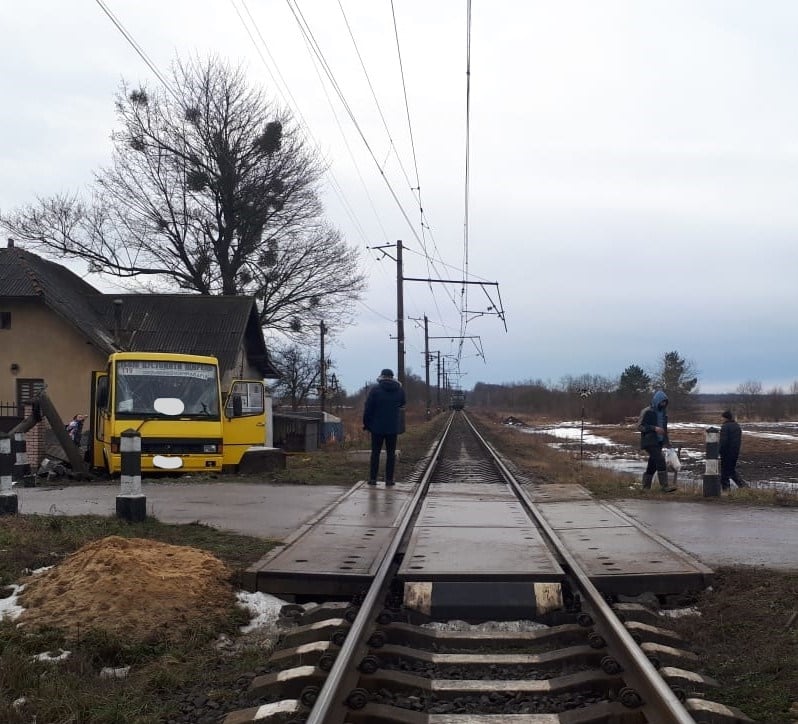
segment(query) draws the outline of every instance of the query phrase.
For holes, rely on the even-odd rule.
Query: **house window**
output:
[[[17,379],[17,405],[21,406],[26,403],[30,403],[45,387],[45,383],[43,379]]]
[[[0,329],[11,329],[11,312],[4,311],[0,311]]]

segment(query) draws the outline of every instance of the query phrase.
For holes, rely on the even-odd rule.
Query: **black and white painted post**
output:
[[[720,497],[721,491],[719,469],[719,429],[714,427],[706,428],[705,469],[705,473],[703,479],[703,497]]]
[[[146,496],[142,494],[141,479],[141,435],[137,430],[129,429],[121,432],[120,443],[121,462],[120,471],[120,481],[121,493],[116,499],[116,512],[118,517],[131,522],[139,522],[146,519]]]
[[[27,447],[26,436],[24,432],[13,433],[12,446],[12,450],[14,458],[13,465],[12,479],[19,484],[24,483],[24,478],[30,474],[30,468],[27,455]]]
[[[18,500],[17,495],[12,488],[12,477],[14,464],[14,460],[11,442],[12,438],[7,432],[0,432],[0,515],[15,515],[18,511]]]

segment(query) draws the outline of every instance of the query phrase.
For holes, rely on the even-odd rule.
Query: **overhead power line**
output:
[[[122,23],[107,6],[103,0],[95,0],[99,6],[139,56],[145,63],[170,94],[180,103],[181,100],[172,88],[170,84],[144,50],[133,37],[131,33],[126,29]]]
[[[467,0],[466,56],[466,97],[465,142],[464,225],[464,244],[463,263],[464,275],[468,277],[469,257],[469,208],[470,186],[470,86],[471,64],[471,0]],[[467,285],[463,285],[461,292],[462,303],[461,308],[461,334],[465,334],[467,319],[466,311],[468,303]],[[462,341],[460,342],[458,354],[462,354]]]
[[[279,94],[281,95],[286,105],[292,109],[298,119],[306,135],[314,145],[318,153],[323,154],[320,145],[314,136],[292,92],[275,59],[271,53],[264,37],[256,21],[244,0],[239,1],[247,16],[248,20],[244,18],[234,0],[231,0],[231,4]],[[340,184],[332,171],[328,169],[327,174],[330,187],[346,213],[364,244],[368,243],[361,223],[354,209],[348,200]],[[344,137],[345,144],[358,174],[365,188],[357,163]],[[376,210],[372,202],[372,208],[376,216]],[[336,123],[340,124],[336,116]],[[260,42],[256,40],[255,33]],[[261,50],[261,46],[266,55]]]
[[[386,175],[353,111],[344,94],[315,37],[296,0],[286,0],[288,5],[298,24],[303,35],[305,36],[338,97],[377,168],[393,199],[415,238],[423,249],[424,245],[409,217],[402,203]]]

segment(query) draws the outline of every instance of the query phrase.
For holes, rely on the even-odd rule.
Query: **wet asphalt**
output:
[[[711,567],[740,564],[798,571],[798,509],[728,505],[713,499],[692,502],[663,500],[636,500],[614,501],[615,505],[628,515]],[[270,539],[283,540],[347,491],[347,487],[328,485],[278,485],[263,483],[160,483],[143,483],[142,490],[147,500],[147,514],[165,523],[184,523],[199,522],[221,530]],[[115,516],[116,498],[120,493],[119,484],[93,484],[13,489],[17,495],[20,514],[69,515],[92,514],[106,516]]]

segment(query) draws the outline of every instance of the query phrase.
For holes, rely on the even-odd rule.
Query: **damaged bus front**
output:
[[[248,448],[263,445],[265,438],[265,396],[263,382],[254,380],[236,380],[222,396],[218,363],[215,357],[182,354],[126,352],[111,354],[105,371],[93,373],[91,408],[92,420],[92,443],[90,452],[93,465],[112,474],[120,472],[120,436],[125,430],[132,429],[141,434],[142,472],[176,471],[187,472],[235,470]]]

